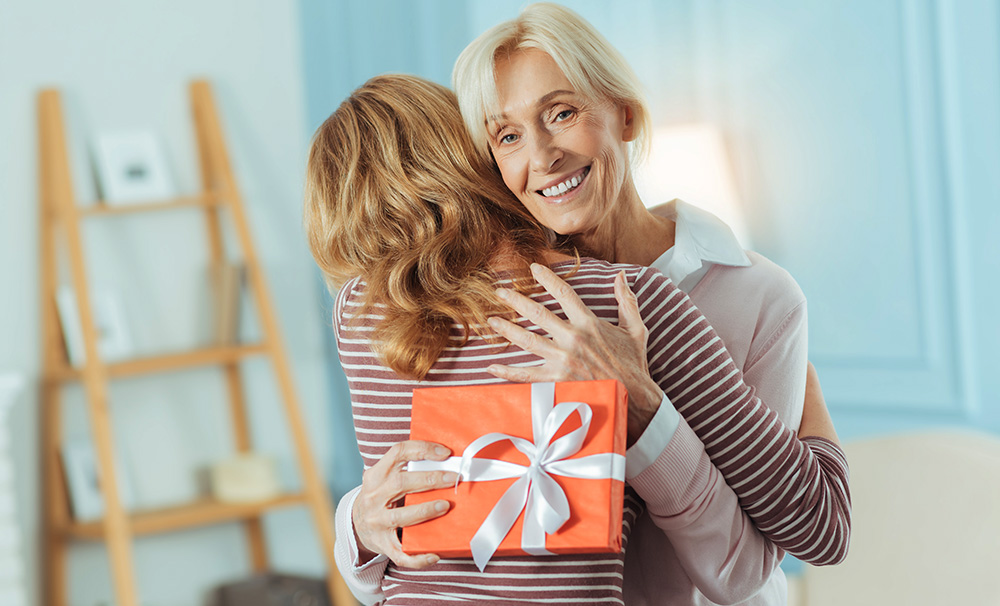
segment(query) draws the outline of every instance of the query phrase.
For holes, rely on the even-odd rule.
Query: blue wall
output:
[[[649,89],[655,119],[662,125],[701,119],[719,125],[727,137],[756,248],[792,272],[810,300],[811,353],[841,436],[845,439],[939,425],[979,427],[1000,434],[1000,320],[994,310],[1000,294],[1000,12],[993,1],[901,0],[800,2],[773,0],[744,3],[703,0],[666,2],[565,2],[594,23],[627,56]],[[360,6],[304,0],[307,93],[310,119],[316,124],[357,84],[375,73],[404,70],[447,83],[452,62],[464,45],[486,27],[516,14],[522,2],[375,2]]]

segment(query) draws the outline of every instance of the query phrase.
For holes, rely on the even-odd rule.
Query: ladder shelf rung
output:
[[[266,344],[248,344],[246,345],[217,346],[175,353],[120,361],[106,364],[108,378],[117,378],[174,371],[190,368],[236,362],[246,357],[267,353]],[[53,372],[53,380],[60,382],[83,380],[83,369],[78,367],[65,367]]]
[[[136,512],[130,515],[131,532],[136,535],[161,533],[209,525],[243,520],[257,517],[270,510],[307,503],[304,494],[287,494],[269,500],[247,503],[224,503],[209,499],[202,500],[180,506],[154,510]],[[67,535],[79,539],[99,540],[103,538],[103,519],[85,522],[71,522],[66,529]]]
[[[140,201],[125,203],[118,203],[110,204],[101,200],[89,206],[76,206],[76,213],[82,217],[132,214],[193,207],[204,207],[222,204],[224,199],[221,194],[212,192],[190,196],[185,196],[161,200]]]

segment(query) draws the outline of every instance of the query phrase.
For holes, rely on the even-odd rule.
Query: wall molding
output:
[[[971,357],[970,322],[962,312],[971,296],[964,264],[962,218],[965,207],[959,142],[960,111],[954,97],[960,94],[950,65],[959,55],[954,35],[945,30],[950,20],[940,18],[943,7],[934,0],[915,2],[896,0],[894,22],[885,25],[898,27],[898,39],[892,41],[899,53],[900,84],[898,113],[903,127],[901,146],[906,152],[903,180],[907,187],[903,195],[910,237],[913,285],[900,294],[915,311],[916,345],[904,352],[858,350],[847,353],[823,353],[823,344],[814,338],[811,359],[821,371],[828,400],[837,409],[869,412],[928,413],[960,417],[975,414],[974,377],[968,363]],[[735,65],[736,46],[747,23],[733,17],[736,9],[715,4],[693,12],[692,25],[705,52],[696,58],[701,69]],[[732,66],[716,75],[726,86],[705,86],[702,93],[715,92],[711,105],[718,108],[717,115],[738,126],[751,125],[745,87]],[[734,156],[746,172],[755,170],[748,141],[735,141]],[[870,265],[871,271],[890,271],[894,269]],[[749,184],[740,183],[746,192]]]

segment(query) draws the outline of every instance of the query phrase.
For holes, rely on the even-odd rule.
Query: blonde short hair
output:
[[[479,151],[489,154],[485,117],[500,113],[495,71],[497,57],[532,47],[545,52],[555,61],[577,92],[593,100],[607,100],[631,109],[635,135],[631,147],[632,161],[638,161],[648,148],[651,129],[648,107],[639,80],[622,55],[588,22],[572,10],[553,3],[544,2],[527,5],[517,18],[499,24],[487,30],[467,46],[456,61],[452,76],[453,86],[457,94],[463,118]]]

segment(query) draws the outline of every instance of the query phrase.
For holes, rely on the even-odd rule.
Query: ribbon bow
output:
[[[545,547],[545,536],[557,532],[570,517],[569,504],[564,491],[552,475],[588,479],[614,479],[625,481],[625,456],[613,453],[604,453],[569,459],[581,449],[589,430],[593,414],[589,405],[582,402],[563,402],[555,405],[554,382],[531,384],[531,401],[533,441],[507,434],[496,432],[485,434],[468,445],[461,457],[452,457],[445,461],[413,461],[407,468],[413,471],[444,470],[458,472],[460,481],[483,481],[518,478],[501,497],[470,541],[470,548],[477,567],[482,571],[524,510],[525,514],[521,540],[521,549],[532,555],[553,555]],[[527,466],[500,460],[476,459],[476,454],[488,445],[508,440],[530,460]],[[582,426],[555,440],[557,432],[575,411],[580,415]]]

